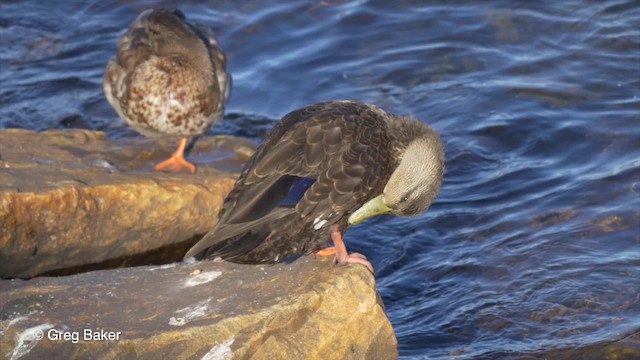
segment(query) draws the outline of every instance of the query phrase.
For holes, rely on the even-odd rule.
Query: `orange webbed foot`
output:
[[[172,156],[172,157],[158,164],[153,169],[157,171],[165,170],[169,170],[173,172],[177,172],[183,169],[183,168],[187,168],[191,173],[195,173],[196,168],[193,164],[183,159],[185,158]]]
[[[154,168],[155,171],[168,170],[175,172],[182,170],[183,168],[187,168],[191,173],[195,173],[196,169],[195,165],[191,163],[184,159],[184,153],[187,143],[187,138],[182,138],[177,149],[170,158],[158,164]]]
[[[359,253],[355,253],[349,254],[348,253],[337,224],[332,226],[331,231],[331,235],[334,245],[333,251],[335,252],[335,261],[339,264],[357,263],[366,266],[374,274],[374,270],[372,264],[367,260],[365,256]]]
[[[323,248],[314,252],[314,255],[325,257],[327,256],[331,256],[336,254],[336,250],[335,247],[325,247],[327,248]]]

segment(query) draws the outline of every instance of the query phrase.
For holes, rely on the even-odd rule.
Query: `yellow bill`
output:
[[[365,203],[365,204],[353,213],[352,213],[348,219],[349,225],[354,225],[359,223],[369,218],[379,215],[390,213],[391,209],[384,203],[383,199],[383,195],[379,195]]]

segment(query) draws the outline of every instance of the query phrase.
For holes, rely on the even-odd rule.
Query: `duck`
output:
[[[377,215],[391,214],[403,217],[414,217],[426,211],[438,196],[443,180],[445,165],[443,144],[437,132],[424,122],[408,117],[389,114],[377,106],[353,100],[339,100],[313,104],[288,113],[272,129],[245,166],[233,188],[224,201],[216,226],[202,237],[186,254],[184,258],[200,260],[219,258],[233,262],[249,264],[265,264],[281,262],[285,259],[314,252],[323,255],[335,254],[334,261],[339,264],[360,263],[373,272],[373,268],[364,255],[358,253],[348,254],[343,239],[343,233],[352,226]],[[320,249],[331,240],[335,246],[329,250]]]
[[[156,165],[154,169],[158,171],[164,170],[177,171],[187,169],[194,174],[197,168],[183,157],[190,138],[201,135],[222,118],[231,91],[232,79],[226,68],[226,55],[215,37],[206,27],[190,24],[179,9],[147,9],[139,15],[118,42],[116,58],[109,61],[103,78],[103,89],[107,100],[125,122],[138,132],[148,137],[164,137],[180,141],[177,148],[170,158]]]

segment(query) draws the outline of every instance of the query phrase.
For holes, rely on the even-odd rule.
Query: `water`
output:
[[[179,5],[188,17],[212,26],[226,51],[235,83],[225,120],[210,133],[230,133],[257,139],[286,112],[313,102],[335,99],[358,99],[376,104],[392,112],[409,114],[433,124],[446,143],[447,170],[440,198],[427,213],[415,219],[384,218],[371,220],[347,233],[350,250],[366,253],[376,269],[377,282],[399,340],[400,356],[407,358],[552,358],[605,357],[604,347],[640,330],[640,1],[455,2],[439,1],[189,1]],[[114,56],[116,40],[139,12],[151,5],[169,5],[174,2],[91,1],[65,2],[0,2],[0,128],[18,127],[32,129],[75,127],[107,131],[110,137],[139,136],[121,122],[102,96],[101,79],[107,60]]]

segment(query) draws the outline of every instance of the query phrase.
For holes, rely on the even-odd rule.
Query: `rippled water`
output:
[[[640,1],[494,1],[490,2],[404,1],[189,1],[179,6],[189,17],[213,27],[226,51],[234,81],[233,95],[224,121],[211,131],[258,138],[286,112],[316,101],[347,98],[372,102],[392,112],[410,114],[434,125],[446,143],[447,171],[441,195],[430,211],[417,219],[377,218],[353,229],[346,237],[351,250],[365,253],[375,266],[378,285],[399,340],[400,355],[407,358],[601,358],[608,355],[603,347],[640,330]],[[101,78],[107,61],[114,55],[117,38],[142,9],[152,5],[170,5],[174,2],[93,1],[89,2],[5,2],[0,3],[0,128],[18,127],[33,129],[76,127],[104,130],[112,137],[138,136],[118,119],[102,95]]]

